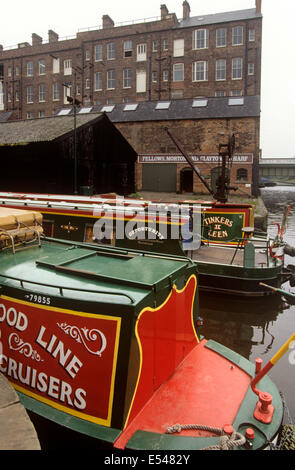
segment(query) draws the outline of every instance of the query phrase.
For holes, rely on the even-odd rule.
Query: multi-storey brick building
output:
[[[255,8],[245,10],[201,16],[191,16],[189,2],[183,0],[183,18],[179,21],[174,13],[169,13],[165,4],[160,7],[161,16],[153,21],[116,26],[108,15],[104,15],[102,28],[78,32],[74,39],[62,40],[52,29],[48,33],[48,41],[44,42],[38,34],[32,33],[32,44],[22,43],[16,48],[7,50],[0,45],[0,111],[11,112],[11,118],[16,119],[36,118],[55,114],[62,108],[71,107],[67,100],[68,94],[79,100],[84,107],[95,107],[95,111],[101,111],[104,105],[192,99],[203,97],[218,100],[225,97],[260,97],[261,77],[261,45],[262,27],[261,0],[256,0]],[[240,151],[245,154],[250,152],[253,156],[253,162],[258,161],[259,147],[259,117],[256,112],[254,126],[240,127],[240,142],[251,142],[251,147],[240,145]],[[161,153],[161,149],[155,149],[153,141],[149,152],[144,143],[146,153]],[[209,112],[205,122],[210,123],[215,116]],[[230,116],[226,118],[226,128],[231,129]],[[141,130],[148,126],[148,122],[141,121]],[[195,152],[195,146],[185,148],[190,153]],[[208,148],[207,153],[216,153],[216,148]]]

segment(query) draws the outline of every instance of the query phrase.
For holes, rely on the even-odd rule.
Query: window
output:
[[[39,75],[44,75],[46,70],[45,61],[45,59],[44,61],[43,59],[39,61]]]
[[[28,120],[29,119],[32,119],[33,117],[33,113],[31,112],[27,112],[26,116]]]
[[[27,103],[33,103],[33,88],[32,86],[28,86],[27,89]]]
[[[53,73],[56,74],[54,73],[59,73],[60,71],[60,59],[58,58],[53,58]]]
[[[44,84],[40,84],[39,87],[39,102],[44,102],[45,100],[45,86]]]
[[[136,92],[139,93],[145,93],[146,91],[146,71],[142,70],[141,71],[137,71],[136,78]]]
[[[131,88],[131,82],[132,70],[130,69],[124,69],[123,72],[123,88]]]
[[[163,50],[166,51],[168,50],[168,39],[164,39],[163,42]]]
[[[64,87],[63,86],[64,90],[64,104],[69,104],[68,99],[67,101],[67,97],[70,97],[72,93],[72,84],[70,83],[66,83]]]
[[[87,78],[85,82],[85,87],[86,89],[90,89],[91,82],[89,78]]]
[[[113,43],[109,43],[107,46],[107,58],[108,60],[112,60],[115,59],[115,44]]]
[[[40,118],[45,117],[45,111],[44,110],[40,110],[38,114],[39,119]]]
[[[130,40],[126,41],[124,41],[124,48],[123,46],[124,51],[124,55],[125,59],[127,57],[131,57],[132,55],[132,41]]]
[[[15,75],[18,76],[20,75],[20,68],[21,67],[17,66],[15,68]]]
[[[240,90],[232,90],[230,93],[231,96],[234,97],[238,97],[242,96],[242,91]],[[228,100],[230,101],[229,103],[230,105],[235,104],[241,104],[238,102],[242,100]],[[243,105],[243,102],[242,103]]]
[[[248,39],[250,43],[251,42],[255,41],[255,29],[249,29],[249,35]]]
[[[201,29],[193,31],[193,44],[192,48],[195,49],[204,49],[208,48],[209,31],[205,29]]]
[[[244,105],[244,98],[242,97],[239,98],[237,97],[233,98],[229,98],[228,103],[229,106],[239,106]],[[238,96],[237,94],[236,96]]]
[[[226,92],[224,91],[216,91],[215,93],[215,97],[224,97],[226,96]]]
[[[72,73],[72,60],[70,59],[66,59],[68,60],[64,60],[64,75],[71,75]]]
[[[237,171],[237,181],[248,181],[248,170],[244,168],[239,168]]]
[[[208,103],[208,99],[195,99],[194,101],[193,99],[192,107],[207,107]]]
[[[198,81],[207,81],[208,79],[208,62],[206,61],[197,61],[192,64],[192,80],[193,82]]]
[[[158,102],[155,108],[156,110],[169,109],[171,102],[169,101],[167,102],[162,101]]]
[[[86,50],[85,53],[85,60],[88,61],[90,60],[91,56],[90,50]]]
[[[233,80],[242,79],[242,58],[236,58],[232,59],[232,78]]]
[[[76,85],[76,94],[79,95],[81,94],[81,85],[82,84],[78,83]]]
[[[243,26],[237,26],[232,28],[232,45],[242,45],[243,43]]]
[[[95,91],[103,90],[102,89],[102,72],[96,72],[94,75],[94,87]]]
[[[145,61],[146,59],[146,44],[141,44],[137,45],[137,61]]]
[[[225,47],[226,45],[227,32],[226,28],[219,28],[221,29],[217,29],[216,34],[216,47]]]
[[[109,70],[107,73],[107,89],[115,89],[115,70]]]
[[[184,65],[183,63],[173,64],[173,80],[174,82],[183,81],[184,79]]]
[[[180,57],[184,56],[184,39],[175,39],[173,43],[173,56],[176,57]]]
[[[137,109],[138,105],[138,103],[134,104],[126,104],[123,110],[124,111],[135,111]]]
[[[216,81],[226,80],[226,60],[224,59],[220,59],[216,60]]]
[[[103,59],[102,54],[103,50],[102,52],[102,46],[101,44],[97,44],[94,49],[95,61],[101,61]]]
[[[248,66],[248,75],[254,75],[254,72],[255,68],[254,63],[249,63]]]
[[[158,41],[154,40],[152,44],[152,48],[153,52],[157,52],[158,48]]]
[[[8,77],[11,77],[12,75],[12,68],[10,65],[7,69],[7,73]]]
[[[58,101],[60,98],[60,90],[59,85],[58,83],[54,83],[53,86],[53,99],[54,101]]]
[[[152,73],[152,82],[155,83],[157,82],[157,73],[158,72],[154,71]]]
[[[27,76],[33,76],[33,62],[31,61],[27,63]]]
[[[165,82],[169,80],[169,70],[164,70],[163,73],[163,81],[165,81]]]

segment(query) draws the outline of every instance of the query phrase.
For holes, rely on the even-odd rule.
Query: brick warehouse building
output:
[[[178,136],[189,154],[205,153],[211,176],[212,165],[207,158],[216,154],[217,142],[228,131],[237,131],[238,152],[249,156],[246,168],[233,178],[246,180],[244,190],[256,193],[256,164],[259,154],[259,106],[261,79],[261,34],[262,27],[261,0],[256,0],[256,8],[245,10],[201,16],[191,16],[189,3],[185,0],[183,4],[183,19],[178,20],[174,13],[169,13],[165,4],[160,7],[161,17],[151,21],[116,26],[108,15],[104,15],[102,27],[93,30],[79,31],[73,39],[59,40],[59,35],[50,29],[47,43],[36,33],[32,33],[32,44],[22,43],[15,48],[5,49],[0,45],[0,110],[12,119],[36,118],[56,114],[60,109],[69,107],[67,96],[71,95],[91,110],[101,112],[104,105],[115,105],[115,109],[124,103],[128,104],[149,103],[152,108],[158,101],[175,103],[175,108],[180,110],[185,100],[203,98],[210,104],[201,111],[208,111],[201,117],[192,111],[190,118],[174,120],[172,128],[185,128],[185,143],[182,132]],[[138,153],[137,187],[145,189],[152,178],[153,169],[143,171],[143,157],[161,154],[167,155],[165,160],[150,163],[158,174],[167,174],[169,155],[175,154],[175,146],[163,136],[161,119],[153,120],[150,113],[145,120],[132,120],[129,113],[129,126],[125,118],[113,120]],[[174,176],[178,192],[191,185],[189,171],[179,162]],[[241,98],[240,115],[235,111],[229,113],[223,102],[231,97]],[[255,96],[256,108],[254,113],[253,102],[248,116],[248,100]],[[220,119],[223,106],[225,114],[222,125]],[[209,108],[214,101],[215,116]],[[210,138],[202,141],[202,137],[210,134]],[[164,171],[159,164],[166,162]],[[198,189],[194,181],[194,190]],[[219,122],[216,128],[215,119]]]

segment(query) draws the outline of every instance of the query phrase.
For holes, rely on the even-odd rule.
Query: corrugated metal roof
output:
[[[34,142],[41,142],[52,141],[73,130],[74,124],[73,114],[66,116],[57,116],[45,118],[21,120],[16,121],[0,122],[0,146],[7,145],[18,145]],[[91,113],[92,114],[85,114],[77,115],[77,128],[94,120],[103,115],[99,113],[95,114]]]
[[[229,12],[220,13],[205,15],[201,15],[192,17],[186,20],[181,20],[178,25],[175,26],[176,29],[190,27],[196,27],[213,24],[220,23],[232,22],[244,20],[261,18],[263,14],[257,13],[255,8],[253,9],[240,10]]]

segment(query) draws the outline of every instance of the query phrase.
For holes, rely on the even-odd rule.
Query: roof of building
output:
[[[35,142],[45,142],[52,141],[73,130],[73,115],[69,115],[65,116],[58,116],[43,118],[12,121],[4,122],[0,122],[0,146],[8,145],[25,144]],[[95,114],[87,114],[77,115],[77,128],[89,123],[95,120],[99,117],[104,116],[101,114]]]
[[[238,10],[236,11],[220,13],[205,15],[201,15],[192,17],[185,20],[180,20],[178,25],[174,28],[196,27],[206,25],[244,20],[262,18],[262,13],[256,13],[256,9],[254,8],[252,9]]]
[[[108,106],[107,114],[112,122],[129,122],[173,120],[198,119],[233,118],[252,117],[260,117],[260,96],[246,96],[244,97],[203,98],[197,99],[182,99],[162,101],[152,101],[112,105]],[[101,112],[107,108],[103,106],[95,106],[92,111]]]

